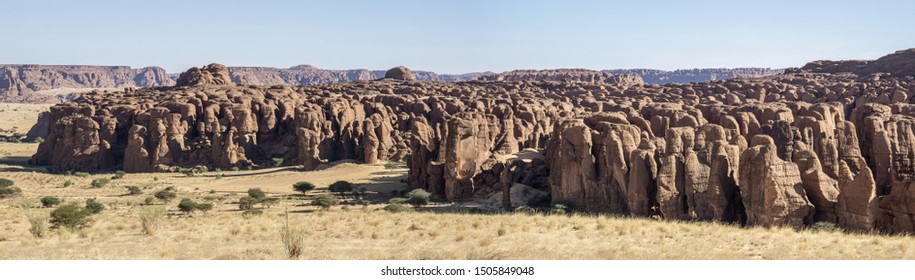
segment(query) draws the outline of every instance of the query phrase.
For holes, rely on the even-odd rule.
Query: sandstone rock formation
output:
[[[407,162],[410,186],[428,190],[438,199],[460,202],[502,197],[502,208],[517,206],[521,185],[533,188],[528,193],[548,192],[552,203],[567,203],[582,211],[659,217],[665,219],[698,219],[748,225],[803,227],[818,222],[831,222],[847,230],[903,232],[915,232],[915,106],[912,102],[915,77],[877,74],[795,72],[763,78],[743,78],[704,83],[648,85],[593,72],[548,70],[540,72],[524,71],[467,82],[437,82],[391,79],[311,86],[256,86],[200,84],[183,87],[130,89],[116,92],[93,92],[51,108],[48,137],[33,158],[33,163],[50,165],[59,170],[88,170],[165,171],[200,165],[213,167],[266,166],[275,157],[311,170],[336,160],[353,159],[371,163],[390,161]]]
[[[59,65],[0,65],[0,102],[53,103],[69,100],[73,97],[70,93],[76,93],[95,88],[118,88],[133,87],[166,86],[174,84],[164,69],[157,67],[152,67],[136,69],[120,66],[81,66]]]
[[[217,64],[210,64],[201,68],[194,67],[179,76],[176,82],[176,86],[189,86],[212,85],[231,85],[232,81],[229,75],[228,69],[225,65]]]
[[[403,66],[400,66],[390,69],[385,73],[384,78],[396,79],[398,80],[413,81],[417,78],[414,76],[409,68]]]
[[[785,69],[755,68],[714,68],[710,69],[682,69],[670,71],[651,69],[619,69],[603,70],[603,72],[620,75],[631,75],[640,76],[646,84],[686,83],[695,83],[724,80],[739,78],[759,78],[777,75],[783,73]]]

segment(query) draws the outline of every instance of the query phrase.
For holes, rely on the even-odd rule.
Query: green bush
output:
[[[180,168],[179,167],[178,172],[183,174],[187,176],[188,177],[192,177],[195,175],[196,171],[193,169],[184,168]]]
[[[64,182],[63,187],[69,187],[73,185],[74,183],[72,181],[68,180]]]
[[[177,197],[176,193],[167,189],[166,189],[155,193],[154,195],[157,199],[161,200],[166,204],[173,199]]]
[[[394,198],[389,199],[388,203],[391,204],[406,204],[408,200],[407,198],[396,197]]]
[[[382,208],[386,211],[394,213],[405,212],[413,211],[414,210],[410,207],[400,203],[393,203],[395,204],[390,204]]]
[[[85,227],[91,225],[91,212],[85,208],[80,206],[75,203],[70,203],[61,206],[54,210],[50,214],[50,223],[56,228],[63,227],[71,229],[76,229]]]
[[[386,163],[383,165],[385,169],[396,169],[400,167],[400,164],[391,162],[392,163]]]
[[[318,196],[312,201],[312,205],[320,207],[323,210],[328,210],[333,206],[337,205],[341,202],[337,198],[331,195],[324,194]]]
[[[827,231],[831,232],[838,231],[840,230],[838,226],[836,224],[828,222],[820,221],[821,222],[817,222],[812,225],[811,226],[812,229],[818,231]]]
[[[234,167],[230,168],[230,170],[236,172],[240,170],[241,169],[237,166],[232,166]]]
[[[91,213],[89,214],[97,214],[104,210],[105,209],[104,205],[98,202],[94,198],[92,199],[87,199],[85,209]]]
[[[353,189],[353,184],[347,181],[337,181],[329,185],[329,189],[332,193],[333,192],[340,194],[342,193],[351,192]]]
[[[258,201],[254,198],[249,196],[247,197],[241,197],[238,202],[240,211],[241,210],[248,210],[253,209],[255,205]]]
[[[99,188],[103,187],[109,183],[110,181],[110,179],[106,178],[97,178],[92,181],[91,186],[94,188]]]
[[[295,190],[302,193],[303,195],[310,191],[311,191],[315,189],[315,185],[309,182],[301,181],[296,183],[293,186],[294,190]]]
[[[0,188],[8,187],[12,187],[15,184],[14,181],[4,178],[0,178]]]
[[[264,197],[266,198],[259,199],[258,202],[268,208],[270,208],[270,207],[278,204],[280,200],[279,198],[275,197]]]
[[[83,178],[91,176],[90,175],[90,174],[86,172],[76,172],[74,173],[73,174],[73,175],[79,177]]]
[[[223,178],[224,177],[223,173],[219,172],[221,173],[217,173],[215,176],[215,180],[216,179],[218,180]]]
[[[196,205],[196,209],[205,213],[213,209],[214,205],[210,203],[199,203]]]
[[[45,208],[52,207],[58,205],[62,202],[60,198],[51,196],[46,196],[42,198],[41,198],[40,202],[42,203],[43,207],[47,207]]]
[[[284,159],[282,158],[272,158],[273,166],[276,167],[282,166],[284,162]]]
[[[430,202],[431,194],[422,189],[415,189],[406,194],[406,199],[408,200],[405,202],[415,206],[425,205]]]
[[[197,209],[197,203],[190,199],[186,198],[184,198],[179,202],[178,207],[180,211],[187,213],[189,213]]]
[[[202,167],[197,167],[195,170],[196,173],[200,173],[200,174],[209,172],[209,171],[208,167],[204,166],[200,166]]]
[[[144,203],[147,205],[153,205],[155,201],[155,198],[153,196],[149,196],[145,198]]]
[[[142,194],[142,189],[136,186],[126,186],[125,188],[127,189],[128,193],[128,195],[138,195]]]
[[[21,193],[20,189],[16,187],[0,187],[0,198],[6,198],[15,196]]]
[[[252,188],[247,191],[249,197],[259,200],[260,200],[266,197],[266,193],[262,190],[258,188]]]
[[[125,177],[126,176],[126,172],[119,170],[115,172],[115,176],[111,179],[121,179]]]

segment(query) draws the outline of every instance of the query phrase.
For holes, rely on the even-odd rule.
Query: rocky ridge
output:
[[[163,86],[169,86],[174,84],[164,69],[157,67],[150,67],[137,69],[121,66],[84,66],[62,65],[0,65],[0,101],[7,102],[46,103],[53,103],[72,99],[76,96],[69,94],[78,92],[85,88],[113,88]],[[64,92],[59,93],[42,93],[53,89],[69,89]]]

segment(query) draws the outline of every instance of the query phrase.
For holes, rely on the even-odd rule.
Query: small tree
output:
[[[172,191],[170,191],[166,189],[158,192],[153,195],[158,199],[161,200],[166,204],[173,199],[177,197],[177,195]]]
[[[341,202],[337,198],[331,195],[324,194],[318,196],[312,201],[312,205],[320,207],[323,210],[328,210],[333,206],[337,205]]]
[[[347,181],[337,181],[329,185],[329,190],[336,193],[341,194],[345,193],[350,192],[353,190],[353,184]]]
[[[90,211],[85,208],[80,206],[75,203],[70,203],[61,206],[51,212],[50,217],[50,221],[54,228],[65,227],[71,229],[76,229],[88,226],[91,222],[90,216],[92,215]]]
[[[91,186],[95,188],[99,188],[103,187],[109,183],[110,181],[110,179],[106,178],[97,178],[92,181]]]
[[[257,202],[257,199],[256,199],[249,196],[247,197],[241,197],[238,202],[240,211],[241,210],[248,210],[254,208],[254,206]]]
[[[97,200],[93,198],[91,199],[87,199],[85,208],[91,213],[89,214],[97,214],[104,210],[105,209],[104,205],[96,201]]]
[[[315,189],[315,185],[309,182],[301,181],[302,182],[298,182],[293,185],[294,190],[295,190],[302,193],[303,195],[310,191],[314,190]]]
[[[190,199],[186,198],[184,198],[179,202],[178,206],[179,210],[188,214],[193,211],[197,209],[197,203]]]
[[[42,203],[43,207],[47,207],[45,208],[52,207],[58,205],[62,202],[59,197],[48,196],[44,196],[46,197],[41,198],[40,202]]]
[[[415,189],[406,194],[407,201],[406,202],[414,206],[419,206],[428,204],[430,200],[431,194],[422,189]]]
[[[142,189],[136,186],[126,186],[125,188],[127,189],[128,193],[128,195],[138,195],[142,194]]]
[[[266,193],[262,190],[259,188],[252,188],[248,190],[248,193],[249,197],[259,200],[263,199],[266,197]]]

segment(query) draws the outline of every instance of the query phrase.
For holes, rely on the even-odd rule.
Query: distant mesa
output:
[[[901,50],[874,60],[842,60],[838,61],[822,60],[814,61],[807,64],[801,68],[793,70],[793,72],[832,73],[852,73],[861,76],[865,76],[877,73],[886,73],[896,77],[915,76],[915,48],[910,49]]]
[[[498,74],[482,76],[478,79],[488,81],[543,81],[566,82],[597,83],[619,84],[627,87],[635,85],[643,85],[644,82],[640,76],[624,74],[615,74],[599,71],[583,69],[553,69],[549,70],[516,70]]]
[[[179,86],[190,86],[213,85],[232,85],[234,84],[229,74],[229,70],[225,65],[213,63],[201,68],[193,67],[179,76],[176,85]]]
[[[399,66],[388,70],[385,74],[384,78],[389,79],[393,79],[409,81],[415,81],[416,77],[412,73],[412,71],[408,68],[403,66]]]

